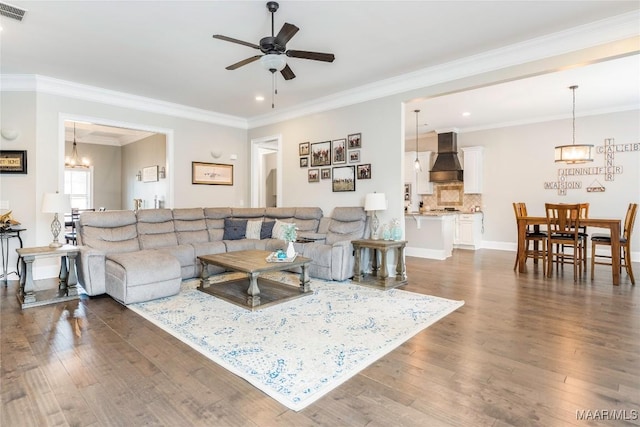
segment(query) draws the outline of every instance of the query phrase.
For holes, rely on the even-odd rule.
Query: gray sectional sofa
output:
[[[180,281],[201,276],[201,266],[197,258],[201,255],[251,249],[274,251],[285,248],[287,242],[271,235],[276,221],[295,223],[298,230],[298,239],[307,239],[304,243],[295,243],[296,252],[313,260],[309,267],[309,276],[329,280],[344,280],[352,276],[354,259],[352,240],[368,237],[367,216],[362,207],[339,207],[334,209],[331,217],[324,217],[321,208],[305,207],[277,208],[208,208],[152,209],[135,211],[82,212],[78,222],[77,235],[80,252],[77,261],[79,281],[89,296],[107,294],[125,305],[179,293]],[[221,269],[209,265],[209,274],[219,274]]]

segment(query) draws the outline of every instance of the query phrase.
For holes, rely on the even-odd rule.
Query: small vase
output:
[[[296,254],[293,242],[290,241],[288,244],[286,252],[287,258],[293,258]]]
[[[383,231],[382,232],[382,236],[383,240],[390,240],[391,238],[391,232],[389,227],[386,224],[382,226]]]

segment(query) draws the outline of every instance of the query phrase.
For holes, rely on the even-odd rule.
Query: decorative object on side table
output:
[[[364,211],[372,211],[371,228],[371,238],[375,240],[379,238],[379,221],[376,214],[376,210],[377,211],[387,210],[387,202],[384,193],[368,193],[365,197],[365,202]]]
[[[53,240],[49,245],[50,248],[58,248],[62,246],[58,239],[61,229],[61,224],[58,218],[59,213],[71,212],[70,197],[68,195],[57,192],[55,193],[45,193],[43,197],[42,208],[42,213],[54,213],[54,218],[51,224],[51,231],[53,236]]]
[[[401,240],[402,236],[402,230],[401,228],[399,219],[395,218],[391,221],[390,229],[391,231],[390,236],[391,240],[397,241]]]

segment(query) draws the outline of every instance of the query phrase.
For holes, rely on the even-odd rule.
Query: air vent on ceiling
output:
[[[4,3],[0,3],[0,15],[20,21],[22,20],[26,12],[26,10]]]

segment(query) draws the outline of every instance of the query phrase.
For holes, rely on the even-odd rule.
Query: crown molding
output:
[[[1,75],[0,87],[2,91],[32,91],[78,99],[154,113],[237,128],[248,129],[248,123],[245,118],[238,117],[154,99],[91,86],[39,75],[5,75]]]
[[[640,34],[640,10],[620,15],[529,40],[497,49],[369,84],[304,103],[276,112],[249,118],[248,125],[250,129],[376,99],[496,70],[526,63],[637,36]]]

